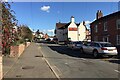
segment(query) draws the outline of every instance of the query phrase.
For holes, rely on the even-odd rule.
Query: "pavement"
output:
[[[12,78],[56,78],[56,77],[53,72],[52,72],[50,68],[46,62],[43,58],[42,52],[41,54],[40,51],[39,45],[35,44],[36,43],[31,43],[29,47],[27,47],[23,53],[19,58],[15,58],[5,57],[3,59],[3,79]]]

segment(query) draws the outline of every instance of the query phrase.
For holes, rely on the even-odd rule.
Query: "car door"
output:
[[[70,43],[70,48],[73,48],[73,42]]]
[[[91,43],[85,43],[83,47],[84,51],[84,52],[88,53],[89,52],[90,44]]]
[[[92,53],[94,48],[94,43],[90,43],[87,48],[88,53]]]

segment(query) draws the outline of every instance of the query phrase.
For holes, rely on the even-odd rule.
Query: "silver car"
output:
[[[82,46],[81,50],[80,48],[81,53],[85,53],[83,52],[88,53],[94,54],[92,55],[96,58],[101,55],[106,55],[111,57],[117,55],[118,53],[117,48],[112,45],[111,43],[107,42],[87,42],[89,43],[85,43],[84,46]]]
[[[73,50],[73,49],[77,50],[81,50],[80,49],[83,45],[84,44],[80,41],[70,41],[72,42],[68,42],[70,43],[66,45]]]

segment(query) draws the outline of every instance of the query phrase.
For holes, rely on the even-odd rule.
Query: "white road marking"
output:
[[[120,73],[120,71],[116,70],[114,70],[115,72]]]

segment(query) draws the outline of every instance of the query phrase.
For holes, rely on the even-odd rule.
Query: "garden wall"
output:
[[[11,46],[10,51],[10,57],[20,57],[20,56],[23,52],[30,44],[30,42],[25,43],[27,44],[21,44],[17,46]]]

